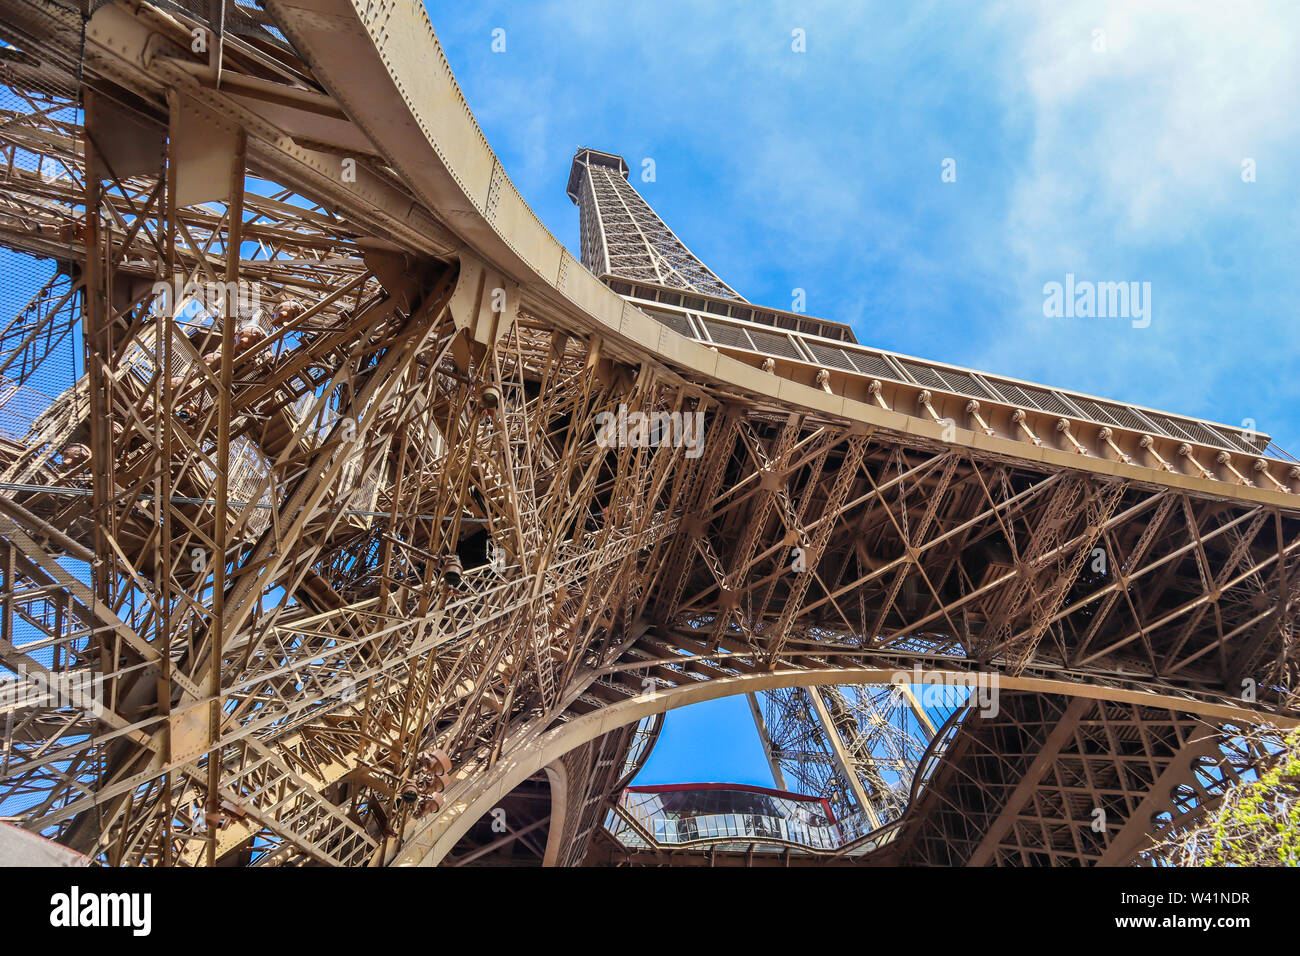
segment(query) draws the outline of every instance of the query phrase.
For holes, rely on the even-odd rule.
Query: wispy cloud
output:
[[[1020,367],[1037,377],[1234,422],[1248,416],[1298,434],[1285,402],[1295,396],[1290,367],[1297,343],[1291,314],[1297,288],[1289,263],[1296,238],[1294,175],[1300,144],[1300,117],[1296,110],[1300,8],[1287,4],[1224,4],[1209,2],[1043,5],[1015,0],[991,13],[1011,42],[990,79],[1005,110],[1020,113],[1032,138],[998,230],[1021,296],[1004,335],[989,339],[975,362]],[[1043,320],[1041,285],[1068,272],[1092,279],[1152,281],[1156,304],[1153,325],[1142,331],[1106,320]],[[1253,163],[1257,182],[1242,181],[1244,163]]]
[[[1290,445],[1300,445],[1295,307],[1300,288],[1291,263],[1298,233],[1296,165],[1300,158],[1300,8],[1290,3],[1222,3],[1212,0],[1053,3],[1007,0],[996,5],[730,3],[701,9],[692,4],[504,3],[433,11],[434,22],[472,105],[519,187],[558,237],[576,245],[576,212],[561,192],[573,148],[589,145],[656,160],[657,182],[635,183],[689,246],[730,283],[755,300],[788,307],[793,287],[806,289],[809,311],[854,323],[863,342],[1232,422],[1249,416]],[[1124,320],[1049,320],[1042,316],[1042,285],[1069,272],[1088,279],[1152,282],[1152,326],[1135,330]],[[494,27],[506,29],[508,53],[489,52]],[[940,162],[955,159],[957,183],[940,182]],[[806,32],[807,53],[789,48],[794,28]],[[1241,163],[1256,163],[1257,182],[1242,183]]]

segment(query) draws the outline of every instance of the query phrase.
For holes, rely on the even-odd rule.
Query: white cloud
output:
[[[452,62],[469,76],[469,98],[520,187],[560,236],[576,241],[576,213],[559,192],[572,149],[585,144],[658,159],[658,183],[643,190],[683,240],[735,288],[775,306],[788,305],[791,285],[807,289],[810,312],[857,324],[863,342],[1144,404],[1234,421],[1246,414],[1278,432],[1300,396],[1300,382],[1286,365],[1300,347],[1300,327],[1291,312],[1300,290],[1290,259],[1297,237],[1296,172],[1300,165],[1300,4],[1170,0],[1124,3],[1006,0],[990,10],[975,5],[661,4],[608,7],[585,0],[557,0],[541,8],[489,3],[466,11],[435,10],[435,24],[459,39]],[[1151,329],[1134,330],[1123,320],[1050,321],[1042,316],[1042,285],[1068,273],[1090,280],[1152,282],[1155,311]],[[490,27],[508,29],[510,54],[487,54]],[[958,158],[959,184],[941,185],[938,164],[946,155]],[[808,54],[789,51],[789,30],[807,27]],[[1241,160],[1256,159],[1259,183],[1241,183]],[[1093,29],[1104,30],[1106,50],[1093,52]]]
[[[1241,408],[1281,425],[1283,374],[1270,381],[1257,363],[1295,350],[1285,253],[1295,242],[1295,222],[1272,203],[1293,203],[1293,168],[1300,159],[1300,116],[1295,107],[1300,74],[1300,4],[1189,0],[1065,5],[1009,0],[991,14],[1009,44],[996,89],[1008,114],[1019,114],[1030,134],[1029,146],[987,254],[1008,256],[1005,268],[1019,288],[1022,305],[971,359],[975,363],[1148,404],[1235,421]],[[1151,329],[1129,330],[1124,323],[1054,323],[1041,317],[1042,284],[1068,273],[1094,280],[1154,281],[1155,319]],[[1258,183],[1243,184],[1240,171],[1245,158],[1257,161]],[[1105,51],[1093,50],[1095,29],[1104,33]],[[1263,388],[1241,387],[1253,372]]]
[[[1103,7],[1015,2],[1001,7],[998,16],[1010,37],[1020,36],[1019,48],[1003,75],[1003,95],[1013,101],[1026,96],[1035,134],[1029,166],[1015,193],[1008,223],[1030,265],[1054,258],[1077,262],[1090,254],[1080,247],[1079,223],[1109,227],[1120,242],[1146,242],[1175,239],[1200,226],[1207,214],[1242,198],[1241,162],[1249,156],[1263,164],[1261,175],[1271,175],[1268,159],[1300,132],[1293,96],[1279,95],[1300,88],[1300,5],[1223,3],[1218,0],[1161,0],[1108,4]],[[1104,31],[1105,52],[1093,51],[1093,29]]]

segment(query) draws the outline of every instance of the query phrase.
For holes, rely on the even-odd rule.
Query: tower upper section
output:
[[[580,210],[581,258],[584,265],[597,276],[612,276],[742,301],[742,297],[705,266],[681,241],[628,182],[629,165],[621,156],[582,147],[574,156],[566,192]]]

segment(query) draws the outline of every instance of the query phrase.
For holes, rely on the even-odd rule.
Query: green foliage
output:
[[[1300,866],[1300,730],[1295,730],[1286,738],[1284,751],[1276,763],[1253,782],[1240,785],[1226,795],[1222,804],[1208,817],[1207,824],[1183,843],[1186,848],[1193,840],[1202,850],[1187,861],[1199,866]]]

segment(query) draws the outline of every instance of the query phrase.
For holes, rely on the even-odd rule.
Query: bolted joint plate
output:
[[[453,320],[458,329],[468,330],[470,337],[484,346],[492,347],[509,332],[517,317],[520,299],[520,290],[518,285],[466,253],[461,253],[459,277],[449,305]]]

